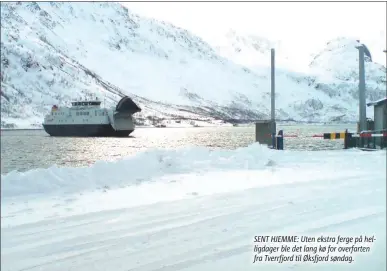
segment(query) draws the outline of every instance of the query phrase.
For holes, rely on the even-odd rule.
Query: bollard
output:
[[[283,150],[284,146],[284,143],[283,130],[279,130],[277,140],[277,150]]]
[[[352,134],[353,133],[348,132],[348,129],[345,130],[344,143],[344,149],[348,149],[357,147],[358,142],[357,141],[357,137],[353,137]]]
[[[276,137],[275,133],[273,134],[271,134],[272,140],[272,147],[273,149],[277,149],[276,141]]]
[[[348,149],[349,139],[350,141],[349,136],[350,134],[348,133],[348,129],[345,129],[344,145],[344,147],[345,150]]]

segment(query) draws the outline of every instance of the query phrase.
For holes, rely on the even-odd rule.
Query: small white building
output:
[[[384,98],[373,102],[368,103],[367,106],[373,106],[374,108],[374,130],[383,130],[387,129],[387,97]]]

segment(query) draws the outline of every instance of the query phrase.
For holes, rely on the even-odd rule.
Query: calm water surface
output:
[[[53,165],[73,167],[90,165],[99,160],[112,161],[129,155],[133,155],[143,150],[155,148],[173,149],[192,145],[213,148],[233,149],[250,145],[255,142],[254,126],[249,127],[219,127],[197,128],[137,128],[129,138],[83,138],[51,137],[42,130],[23,130],[1,131],[1,174],[5,174],[11,171],[24,171],[36,168],[47,168]],[[316,151],[338,149],[343,149],[343,140],[324,140],[320,138],[285,138],[284,149],[301,150],[311,150]],[[355,130],[355,125],[336,125],[332,126],[308,125],[280,126],[276,129],[283,129],[285,134],[296,134],[300,136],[309,136],[326,132],[342,132],[346,129]]]

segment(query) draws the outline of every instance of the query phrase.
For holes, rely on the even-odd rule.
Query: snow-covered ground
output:
[[[61,168],[37,169],[22,173],[13,172],[2,176],[1,189],[1,270],[84,270],[139,270],[209,270],[333,270],[385,270],[386,260],[386,151],[364,152],[357,150],[316,152],[274,151],[258,144],[254,144],[248,147],[235,150],[211,150],[196,147],[174,150],[152,150],[115,162],[99,162],[89,168]],[[253,264],[253,239],[255,235],[274,235],[305,235],[338,234],[350,236],[361,235],[374,235],[376,239],[371,248],[371,252],[353,256],[355,260],[352,264],[338,263],[329,265],[319,264]]]

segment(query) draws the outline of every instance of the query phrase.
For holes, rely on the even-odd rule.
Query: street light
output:
[[[367,130],[366,113],[366,108],[365,87],[365,82],[364,53],[365,46],[362,43],[361,45],[356,47],[359,51],[359,131],[362,131]]]
[[[276,137],[275,139],[276,132],[275,113],[275,50],[273,47],[271,50],[271,127],[272,143],[273,149],[275,145],[276,147],[275,143]]]

